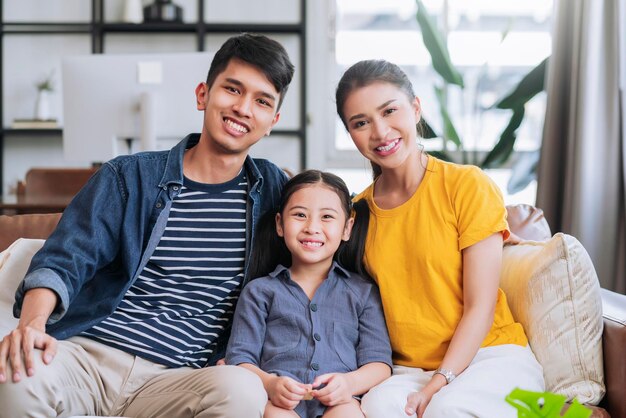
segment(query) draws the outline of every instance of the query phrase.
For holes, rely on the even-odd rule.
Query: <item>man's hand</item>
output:
[[[34,349],[42,349],[43,363],[50,364],[56,354],[57,348],[57,340],[44,332],[45,328],[35,321],[27,325],[20,325],[9,334],[4,337],[0,344],[0,383],[7,382],[8,364],[12,370],[12,378],[13,382],[19,382],[24,375],[24,370],[26,376],[31,376],[35,373],[34,360]]]
[[[311,389],[311,385],[303,384],[298,382],[291,378],[284,376],[274,376],[270,381],[266,388],[271,403],[276,406],[284,409],[293,410],[304,397]]]
[[[350,402],[353,395],[353,387],[347,375],[342,373],[329,373],[317,377],[312,384],[313,387],[317,387],[325,384],[324,389],[314,390],[312,394],[314,398],[318,399],[321,403],[327,406],[332,406]]]

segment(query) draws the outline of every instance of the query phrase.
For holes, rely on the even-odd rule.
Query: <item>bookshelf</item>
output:
[[[230,15],[222,19],[212,18],[211,10],[224,3],[213,0],[173,0],[183,7],[183,14],[193,17],[180,23],[123,23],[118,21],[123,2],[118,0],[72,0],[76,3],[72,7],[85,9],[83,18],[58,16],[52,21],[46,21],[39,15],[30,20],[24,17],[29,11],[22,13],[19,19],[5,18],[7,7],[16,8],[15,0],[0,0],[0,120],[2,124],[0,131],[0,195],[4,194],[6,146],[6,142],[28,137],[32,141],[50,141],[52,137],[59,141],[62,135],[62,126],[38,128],[32,125],[17,129],[12,127],[13,119],[26,119],[30,114],[10,115],[9,103],[12,97],[7,96],[8,87],[13,81],[7,79],[7,72],[17,71],[12,65],[16,58],[6,46],[13,39],[20,39],[24,46],[31,38],[33,43],[38,44],[54,39],[64,47],[51,59],[57,61],[55,65],[60,69],[60,62],[64,55],[75,54],[78,49],[88,54],[118,53],[121,45],[149,36],[170,41],[169,49],[160,51],[153,47],[145,51],[133,51],[150,53],[161,52],[172,52],[178,48],[179,38],[184,37],[187,46],[192,42],[194,51],[209,51],[217,40],[241,32],[255,32],[274,37],[287,36],[296,38],[297,58],[292,55],[296,70],[296,76],[290,88],[290,96],[297,89],[296,113],[293,124],[282,129],[274,129],[271,136],[297,139],[298,162],[300,170],[306,166],[306,52],[306,0],[280,0],[288,1],[293,10],[297,10],[297,22],[266,23],[257,16],[247,21],[238,21]],[[258,7],[257,0],[231,0],[229,7],[245,5],[248,1],[251,7]],[[35,0],[23,0],[35,9]],[[42,14],[33,10],[33,15]],[[34,85],[37,80],[33,80],[29,83]],[[23,9],[29,9],[26,3]],[[144,0],[143,5],[150,3]]]

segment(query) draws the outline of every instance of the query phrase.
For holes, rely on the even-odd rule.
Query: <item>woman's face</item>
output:
[[[407,161],[408,157],[418,153],[416,125],[420,118],[420,104],[417,98],[410,100],[404,92],[394,85],[386,82],[375,82],[368,85],[354,89],[348,96],[343,109],[349,133],[357,148],[366,158],[377,164],[384,170],[397,168]]]

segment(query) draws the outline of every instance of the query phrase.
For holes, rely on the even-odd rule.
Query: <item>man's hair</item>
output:
[[[210,90],[218,75],[224,71],[232,59],[238,59],[260,69],[279,93],[278,110],[281,105],[293,76],[294,68],[284,47],[278,42],[260,34],[244,33],[229,38],[216,53],[213,59],[207,77],[206,82]]]

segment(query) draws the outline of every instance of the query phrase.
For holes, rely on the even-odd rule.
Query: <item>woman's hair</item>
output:
[[[404,71],[397,65],[384,60],[364,60],[356,63],[350,67],[345,71],[338,84],[336,91],[336,105],[337,113],[341,119],[346,129],[348,129],[344,107],[348,96],[355,90],[369,85],[376,82],[385,82],[393,85],[405,93],[409,100],[412,101],[416,98],[412,84]],[[381,172],[380,167],[376,163],[371,163],[375,179]]]
[[[283,187],[279,207],[264,214],[259,221],[254,245],[250,258],[248,277],[254,278],[265,276],[274,270],[279,263],[289,268],[292,262],[290,253],[282,237],[277,234],[275,218],[277,213],[282,214],[292,195],[299,190],[305,187],[318,184],[323,185],[335,192],[339,198],[347,221],[354,210],[354,223],[350,239],[342,242],[334,255],[334,259],[345,268],[365,277],[369,277],[363,265],[363,258],[369,220],[369,207],[364,199],[352,205],[350,193],[344,181],[334,174],[317,170],[306,170],[291,178]]]

